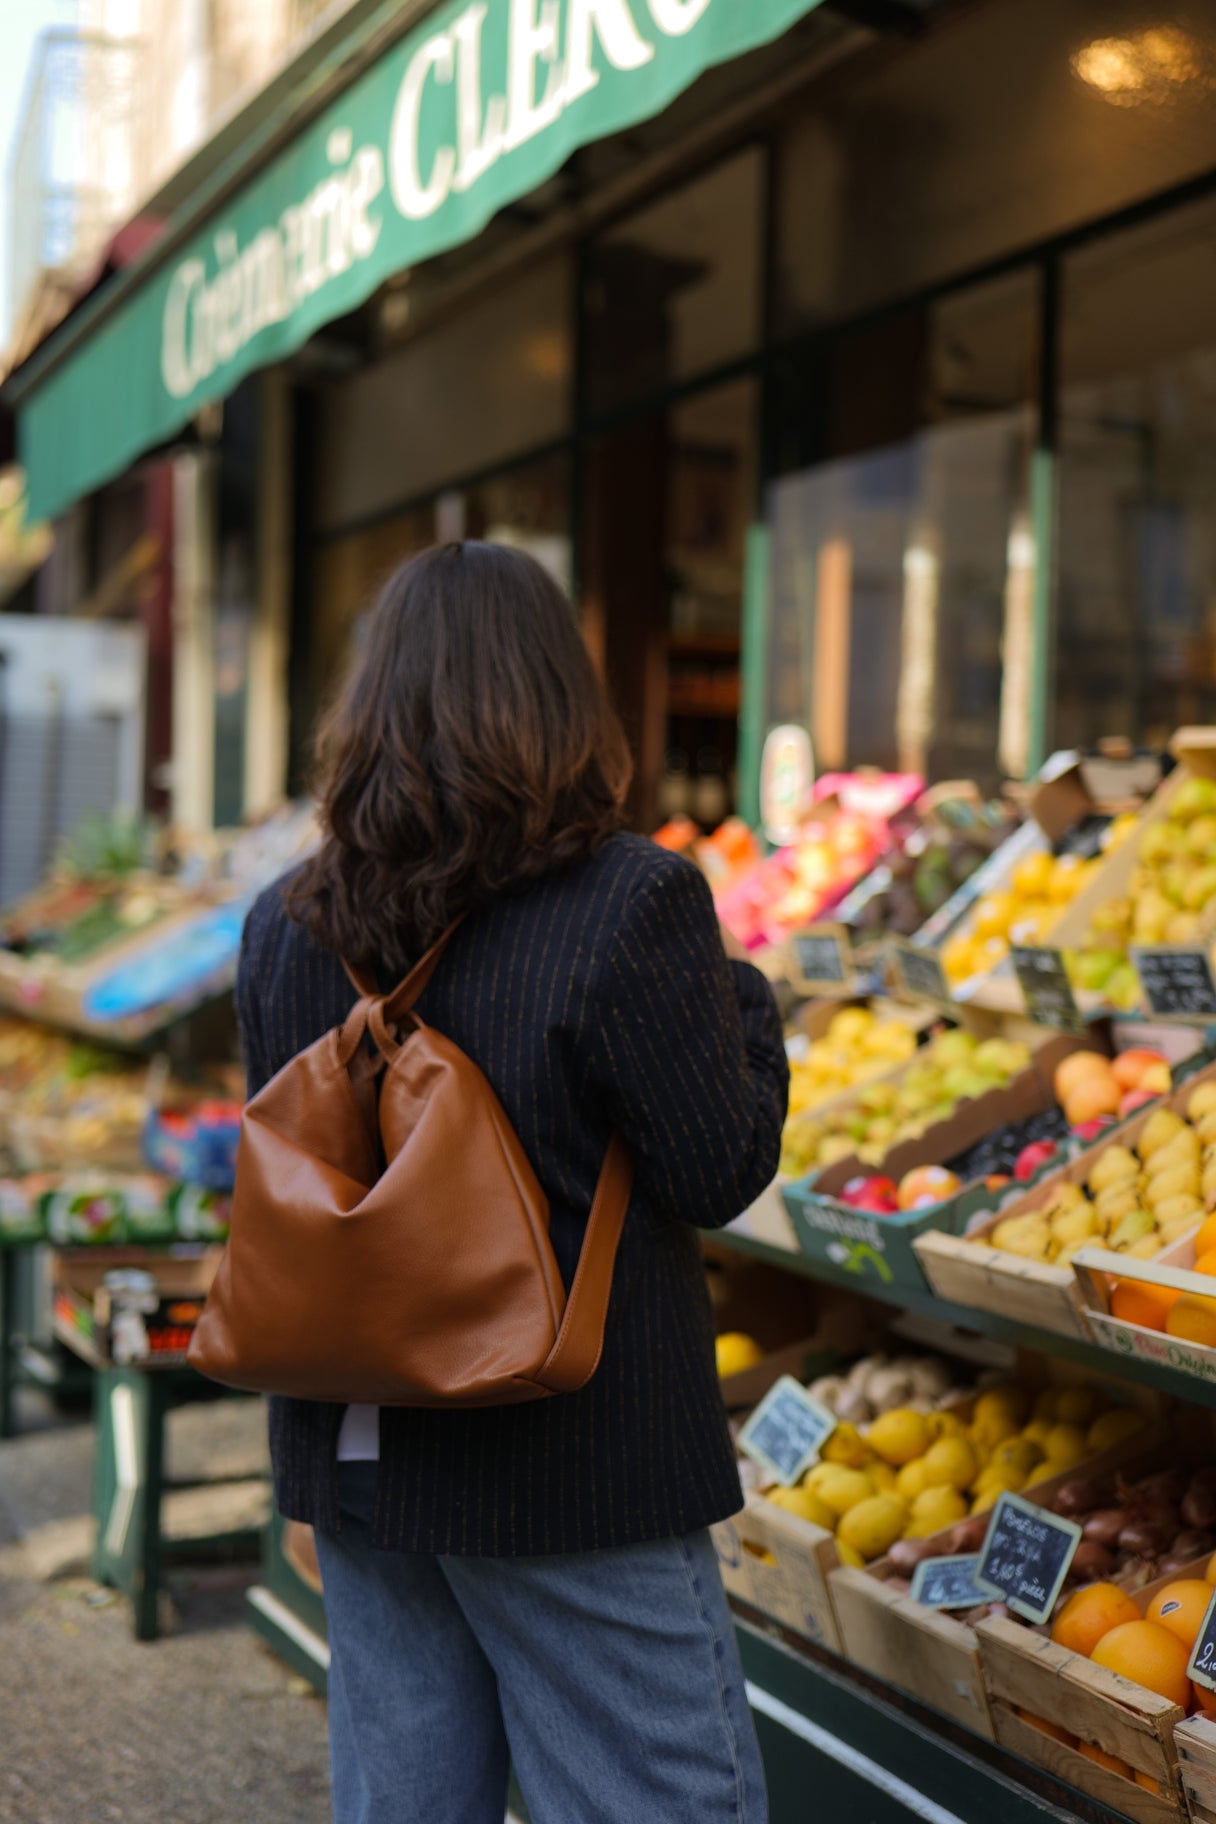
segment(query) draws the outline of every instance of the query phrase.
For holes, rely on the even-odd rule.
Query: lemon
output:
[[[1001,1491],[995,1488],[986,1488],[975,1495],[970,1507],[970,1514],[975,1515],[990,1511],[994,1505]]]
[[[876,1493],[869,1477],[860,1471],[840,1465],[827,1464],[819,1466],[824,1472],[813,1484],[813,1491],[837,1518],[841,1518],[854,1506]]]
[[[1052,1429],[1047,1439],[1047,1463],[1053,1468],[1068,1468],[1081,1461],[1088,1453],[1086,1434],[1078,1424],[1057,1423]]]
[[[823,1462],[843,1465],[855,1469],[864,1469],[870,1458],[870,1453],[856,1426],[847,1421],[840,1421],[821,1449],[820,1458]]]
[[[717,1371],[720,1378],[726,1378],[755,1366],[764,1359],[764,1351],[753,1338],[741,1332],[728,1332],[717,1336],[715,1343]]]
[[[900,1536],[907,1518],[907,1511],[901,1501],[888,1494],[879,1494],[857,1504],[841,1519],[837,1532],[838,1545],[853,1547],[866,1562],[883,1556]]]
[[[927,1488],[913,1502],[909,1523],[903,1536],[910,1539],[927,1538],[950,1526],[967,1515],[968,1505],[959,1492],[951,1487],[940,1486]]]
[[[925,1475],[925,1487],[948,1486],[962,1492],[969,1488],[979,1472],[979,1465],[974,1451],[965,1438],[943,1437],[932,1445],[923,1460]]]
[[[776,1488],[768,1491],[767,1498],[772,1504],[802,1519],[831,1532],[836,1524],[836,1515],[818,1496],[804,1486],[797,1486],[792,1488]]]
[[[1143,1430],[1148,1422],[1145,1415],[1136,1409],[1127,1407],[1116,1407],[1106,1412],[1096,1419],[1090,1427],[1086,1436],[1087,1453],[1096,1454],[1106,1450]]]
[[[899,1469],[896,1478],[896,1489],[898,1494],[910,1503],[929,1486],[925,1469],[925,1459],[921,1457],[913,1460]]]
[[[927,1416],[910,1408],[896,1408],[882,1415],[871,1424],[867,1433],[867,1443],[883,1460],[895,1467],[900,1467],[925,1454],[933,1440]]]
[[[937,1411],[927,1415],[931,1433],[936,1440],[946,1437],[966,1437],[966,1427],[957,1413],[950,1411]]]
[[[842,1564],[854,1569],[861,1570],[865,1568],[865,1561],[860,1552],[850,1545],[838,1541],[836,1549]]]
[[[895,1469],[876,1457],[869,1460],[863,1467],[876,1491],[881,1494],[898,1492],[898,1477]]]

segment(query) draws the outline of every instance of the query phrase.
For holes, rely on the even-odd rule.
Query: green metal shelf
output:
[[[736,1630],[752,1709],[763,1752],[770,1798],[770,1824],[805,1824],[812,1817],[857,1824],[1037,1824],[1122,1824],[1123,1817],[1096,1801],[860,1673],[842,1661],[798,1643],[743,1610],[736,1615]]]
[[[941,1300],[924,1287],[859,1279],[855,1274],[833,1268],[825,1262],[726,1229],[704,1235],[705,1246],[753,1256],[779,1267],[866,1298],[1010,1344],[1076,1362],[1102,1374],[1146,1385],[1184,1401],[1216,1408],[1216,1386],[1169,1367],[1118,1354],[1081,1339],[1031,1327],[995,1314]]]

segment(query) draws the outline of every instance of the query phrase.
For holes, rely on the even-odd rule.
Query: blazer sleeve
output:
[[[247,1098],[253,1098],[275,1073],[268,1057],[264,1034],[262,998],[256,958],[258,949],[259,905],[254,903],[243,927],[234,992],[234,1001],[241,1057],[245,1073]]]
[[[637,1189],[655,1213],[707,1228],[721,1226],[742,1212],[776,1176],[790,1078],[779,1016],[769,984],[754,966],[725,958],[709,884],[693,865],[674,856],[666,858],[631,895],[604,959],[596,998],[599,1021],[592,1072],[595,1089],[633,1155]]]

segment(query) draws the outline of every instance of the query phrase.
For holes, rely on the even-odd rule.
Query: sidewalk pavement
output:
[[[20,1416],[30,1430],[0,1446],[0,1824],[329,1824],[325,1705],[263,1645],[245,1622],[244,1591],[256,1577],[255,1564],[183,1568],[170,1574],[171,1628],[159,1641],[135,1643],[126,1604],[87,1575],[93,1431],[87,1423],[58,1423],[36,1395],[23,1395]],[[183,1408],[170,1415],[168,1447],[171,1473],[261,1474],[265,1466],[264,1424],[258,1401],[224,1401]]]

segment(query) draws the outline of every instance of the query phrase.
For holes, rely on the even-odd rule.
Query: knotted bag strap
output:
[[[622,1136],[614,1133],[607,1148],[584,1238],[577,1268],[556,1342],[535,1380],[554,1393],[573,1392],[584,1386],[594,1373],[602,1353],[604,1329],[616,1255],[632,1190],[633,1164]]]
[[[451,938],[462,921],[463,915],[451,924],[396,988],[387,995],[382,995],[374,979],[367,972],[357,968],[343,959],[343,968],[362,1000],[383,1000],[386,1020],[392,1021],[409,1012],[429,982]]]

